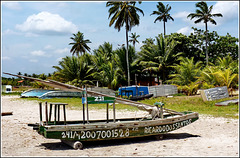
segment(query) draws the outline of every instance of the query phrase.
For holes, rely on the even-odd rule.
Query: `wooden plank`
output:
[[[65,105],[63,105],[63,109],[64,117],[64,124],[66,124],[66,112]]]
[[[45,115],[46,119],[46,123],[48,126],[48,109],[47,102],[45,102],[45,113],[46,117]]]
[[[115,98],[111,97],[98,96],[96,97],[87,97],[87,103],[90,104],[101,104],[110,103],[114,103],[115,102]]]
[[[52,104],[50,103],[49,118],[49,121],[51,121],[52,108]]]
[[[13,115],[13,112],[3,112],[2,111],[1,116]]]
[[[113,118],[114,124],[116,122],[116,118],[115,105],[115,101],[113,104]]]
[[[106,114],[107,124],[109,121],[109,104],[107,102],[107,104],[106,108],[107,106],[106,110]]]
[[[40,118],[40,122],[42,122],[42,102],[40,102],[39,105]]]

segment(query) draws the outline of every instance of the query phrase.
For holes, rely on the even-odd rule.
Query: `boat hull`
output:
[[[171,117],[163,119],[149,120],[137,120],[131,119],[127,120],[122,120],[118,122],[111,122],[107,123],[103,122],[95,122],[87,124],[78,124],[56,125],[48,125],[38,127],[38,132],[46,138],[55,139],[81,141],[96,141],[101,140],[118,139],[139,137],[164,134],[178,129],[182,127],[186,126],[192,123],[198,119],[198,113],[193,112],[182,116]]]

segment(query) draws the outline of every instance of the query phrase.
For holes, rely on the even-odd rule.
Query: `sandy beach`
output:
[[[1,156],[7,157],[18,156],[24,157],[25,156],[72,156],[76,157],[97,156],[124,156],[139,157],[143,156],[160,157],[175,156],[173,157],[210,156],[239,157],[239,120],[237,119],[215,118],[203,115],[200,115],[199,120],[187,126],[171,132],[164,135],[163,140],[157,140],[153,137],[148,137],[109,141],[103,141],[88,143],[84,143],[84,150],[75,150],[58,140],[52,139],[47,139],[40,135],[30,127],[29,128],[28,123],[35,123],[39,121],[39,109],[37,101],[17,100],[17,96],[2,96],[1,108],[1,112],[13,112],[13,115],[3,116],[1,118]],[[126,116],[143,115],[147,112],[135,112],[117,111],[117,116],[125,117]],[[67,119],[80,118],[81,112],[75,110],[67,109]],[[89,115],[93,118],[105,118],[105,110],[91,111]]]

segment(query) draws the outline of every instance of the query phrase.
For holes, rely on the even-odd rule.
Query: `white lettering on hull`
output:
[[[191,123],[193,121],[190,119],[186,120],[185,120],[181,122],[178,122],[173,124],[167,125],[151,126],[145,127],[144,132],[144,133],[148,134],[152,134],[166,132],[172,131],[178,129]]]
[[[95,131],[65,131],[61,133],[62,138],[65,139],[80,139],[78,140],[85,139],[103,139],[110,138],[125,137],[129,137],[130,135],[130,131],[127,127],[126,129],[118,129]]]

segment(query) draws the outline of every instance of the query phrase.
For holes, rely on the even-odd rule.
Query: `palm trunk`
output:
[[[165,20],[164,22],[164,38],[165,36]]]
[[[128,30],[126,26],[126,58],[127,68],[128,82],[128,86],[130,86],[130,77],[129,64],[128,51]],[[127,26],[127,21],[126,24]]]
[[[150,68],[150,76],[149,83],[150,81],[150,86],[152,86],[152,72]]]
[[[205,23],[206,33],[206,63],[208,67],[208,48],[207,47],[208,39],[207,26],[207,22]]]

